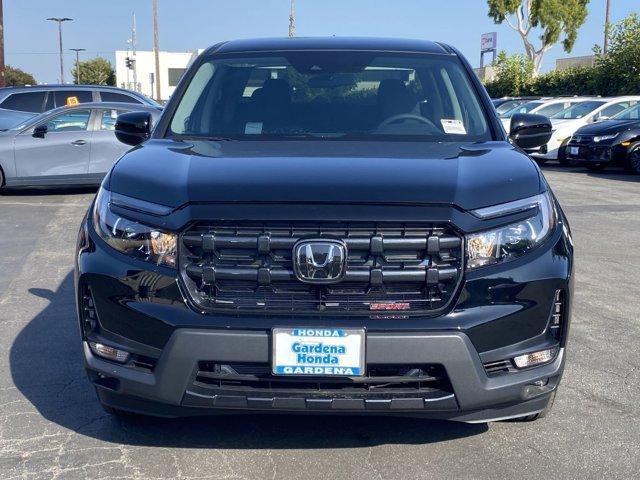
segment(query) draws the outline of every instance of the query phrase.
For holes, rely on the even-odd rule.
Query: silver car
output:
[[[105,174],[119,157],[130,148],[117,140],[114,134],[115,121],[119,114],[134,111],[147,111],[151,113],[154,125],[162,110],[158,107],[111,102],[101,103],[86,103],[75,106],[57,108],[34,117],[9,130],[0,132],[0,187],[95,185],[99,185]]]

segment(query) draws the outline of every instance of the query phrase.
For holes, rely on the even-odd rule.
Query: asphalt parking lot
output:
[[[637,478],[640,471],[640,339],[640,304],[638,284],[640,265],[640,178],[614,171],[595,174],[579,169],[564,170],[551,167],[544,170],[571,221],[576,247],[576,294],[567,369],[551,416],[534,423],[501,423],[474,425],[411,419],[344,417],[235,416],[178,420],[136,418],[116,419],[103,412],[83,371],[74,309],[72,264],[77,227],[95,191],[25,191],[0,195],[0,478],[218,479],[225,478],[430,478]]]

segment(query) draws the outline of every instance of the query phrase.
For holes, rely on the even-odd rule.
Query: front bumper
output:
[[[226,411],[342,413],[409,414],[471,422],[478,422],[529,415],[545,409],[551,393],[558,385],[565,361],[563,348],[552,363],[541,367],[492,378],[488,377],[478,354],[466,335],[459,333],[368,334],[366,344],[367,364],[442,364],[454,391],[450,394],[427,398],[417,395],[386,393],[384,398],[370,394],[360,395],[330,394],[325,391],[316,391],[300,394],[298,390],[274,390],[236,389],[232,387],[216,388],[205,394],[195,386],[196,359],[211,358],[223,363],[247,362],[268,364],[270,356],[270,336],[265,332],[237,331],[228,332],[186,329],[174,332],[153,372],[141,372],[103,360],[93,355],[88,345],[84,344],[86,366],[103,402],[117,408],[164,416],[197,415]],[[537,387],[536,382],[545,384]]]
[[[569,143],[567,146],[567,158],[573,160],[583,163],[594,163],[598,164],[609,163],[621,163],[626,157],[627,152],[626,148],[620,145],[606,144],[596,144],[594,143],[586,145]],[[578,148],[578,154],[572,153],[572,148]]]

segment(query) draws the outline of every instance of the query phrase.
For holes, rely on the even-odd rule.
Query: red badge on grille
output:
[[[389,311],[406,310],[410,310],[410,303],[406,302],[394,302],[386,303],[381,302],[377,303],[370,303],[370,310],[379,311]]]

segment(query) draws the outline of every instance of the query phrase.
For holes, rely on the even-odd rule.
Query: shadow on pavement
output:
[[[10,354],[10,367],[14,384],[44,418],[74,432],[104,441],[134,445],[193,448],[255,449],[280,449],[343,448],[364,447],[382,444],[427,444],[480,434],[488,430],[487,424],[472,425],[452,422],[408,418],[339,416],[234,415],[177,419],[162,419],[138,416],[117,418],[104,413],[85,375],[74,305],[73,273],[69,272],[57,291],[32,288],[27,294],[49,299],[49,305],[26,325],[14,341]]]
[[[7,197],[12,197],[56,195],[65,195],[80,194],[95,193],[99,187],[26,187],[24,188],[6,188],[1,191],[1,195]]]

